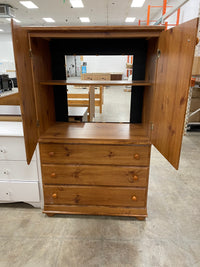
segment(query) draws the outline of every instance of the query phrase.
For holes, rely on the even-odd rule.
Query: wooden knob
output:
[[[136,153],[134,156],[135,159],[138,160],[140,159],[140,155]]]
[[[132,196],[132,200],[135,201],[137,200],[136,196]]]
[[[136,180],[134,181],[138,180],[138,176],[136,175],[134,175],[133,178],[133,180]]]
[[[51,177],[54,178],[56,177],[56,173],[51,173]]]
[[[50,157],[54,156],[54,152],[50,152],[48,153]]]
[[[57,194],[55,193],[51,195],[53,196],[52,197],[55,199],[57,198]]]

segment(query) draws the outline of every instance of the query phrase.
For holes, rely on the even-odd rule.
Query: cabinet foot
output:
[[[138,220],[143,221],[147,218],[145,217],[139,216],[135,218]]]
[[[49,217],[52,217],[56,214],[54,213],[47,213],[45,214]]]

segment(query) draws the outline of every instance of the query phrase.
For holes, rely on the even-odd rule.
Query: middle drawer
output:
[[[44,184],[56,184],[79,185],[100,185],[123,186],[130,186],[130,187],[134,186],[143,187],[147,186],[148,181],[148,177],[149,167],[138,167],[116,166],[110,166],[88,165],[66,165],[46,164],[42,164],[42,175]]]

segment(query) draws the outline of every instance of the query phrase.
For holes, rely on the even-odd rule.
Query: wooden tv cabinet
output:
[[[91,214],[131,216],[138,216],[143,219],[148,215],[146,210],[150,151],[150,141],[147,135],[146,129],[141,125],[98,123],[83,123],[79,124],[69,123],[57,123],[48,129],[48,131],[39,139],[45,204],[44,207],[44,212],[50,216],[57,213]],[[82,128],[84,134],[80,133]]]
[[[77,27],[21,27],[12,23],[13,41],[24,131],[27,161],[29,165],[38,141],[40,148],[44,197],[44,212],[50,216],[60,213],[69,214],[82,214],[135,216],[139,219],[144,219],[147,215],[148,175],[149,171],[150,148],[152,143],[160,152],[174,167],[178,169],[190,79],[197,33],[198,18],[165,31],[163,26],[121,26]],[[132,82],[125,84],[132,86],[131,99],[130,123],[68,123],[67,91],[65,87],[71,84],[66,81],[65,64],[65,54],[94,55],[122,55],[134,55]],[[82,81],[86,85],[93,86],[119,85],[124,81]]]

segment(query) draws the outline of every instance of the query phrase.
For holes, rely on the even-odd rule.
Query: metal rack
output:
[[[191,112],[190,111],[192,98],[193,90],[194,88],[198,88],[200,91],[200,78],[199,81],[195,81],[192,85],[189,90],[188,101],[187,105],[185,121],[184,132],[185,134],[194,127],[199,127],[200,129],[200,121],[198,122],[189,122],[189,118],[190,118],[196,114],[200,112],[200,104],[199,106],[195,111]]]

